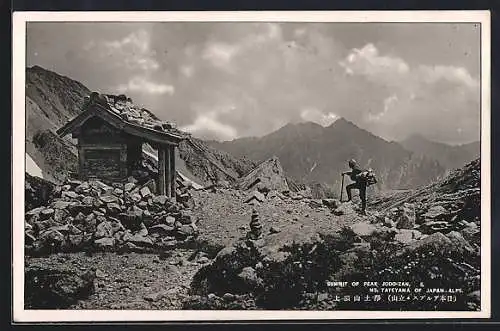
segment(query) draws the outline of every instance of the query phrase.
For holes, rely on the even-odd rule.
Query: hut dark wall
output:
[[[81,179],[98,178],[105,180],[116,181],[121,180],[127,177],[136,165],[142,154],[142,142],[136,138],[125,133],[115,128],[103,120],[97,117],[92,117],[85,122],[73,135],[78,139],[79,163],[79,171]]]

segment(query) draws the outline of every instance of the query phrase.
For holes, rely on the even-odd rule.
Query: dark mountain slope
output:
[[[465,164],[479,157],[480,153],[480,142],[475,142],[454,146],[429,140],[420,135],[413,135],[400,142],[401,145],[408,150],[413,152],[418,155],[424,155],[437,160],[442,165],[448,170],[452,170],[460,168]]]
[[[69,135],[64,139],[59,138],[54,132],[81,111],[85,97],[92,91],[79,82],[40,67],[36,66],[26,69],[26,152],[42,170],[45,179],[57,182],[63,181],[69,172],[77,170],[77,152],[75,146],[76,141],[72,141]],[[237,159],[227,153],[216,150],[198,139],[191,138],[179,146],[179,170],[198,179],[204,183],[222,180],[230,181],[249,171],[256,163],[244,158]],[[144,149],[150,156],[155,154],[154,150],[145,143]],[[155,119],[157,117],[148,110],[146,111]]]
[[[380,178],[380,188],[391,189],[411,188],[426,184],[438,178],[444,174],[444,169],[434,160],[426,156],[417,155],[405,149],[399,144],[395,142],[389,142],[376,136],[346,120],[342,118],[326,128],[314,123],[289,124],[272,133],[260,138],[244,138],[222,143],[212,142],[213,146],[239,157],[245,155],[252,159],[263,161],[273,155],[277,155],[287,174],[297,181],[311,183],[321,183],[333,186],[340,184],[340,173],[347,170],[347,160],[354,158],[363,166],[374,168]]]

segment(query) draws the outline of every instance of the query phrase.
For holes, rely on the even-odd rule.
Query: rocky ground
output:
[[[130,199],[126,198],[127,189],[102,187],[94,199],[114,202],[98,203],[98,213],[82,205],[93,188],[77,181],[66,185],[48,205],[27,212],[26,303],[28,308],[145,309],[345,309],[361,308],[380,309],[476,310],[479,306],[480,229],[479,180],[479,162],[474,162],[440,182],[418,191],[404,192],[372,200],[367,217],[360,215],[356,203],[341,203],[334,199],[317,199],[291,192],[287,194],[271,190],[245,191],[216,186],[197,191],[179,192],[187,201],[173,205],[153,195],[138,184],[130,185]],[[435,287],[460,287],[463,292],[453,304],[428,302],[385,305],[340,303],[333,301],[337,288],[327,288],[327,282],[353,279],[364,281],[400,280],[426,284]],[[89,240],[70,249],[65,244],[71,234],[85,237],[86,231],[90,231]],[[144,223],[144,217],[130,218],[127,213],[137,214],[138,210],[150,220]],[[111,197],[117,193],[126,195],[123,201]],[[184,227],[197,230],[187,234]]]
[[[180,309],[188,291],[190,279],[206,260],[200,259],[201,256],[189,261],[193,251],[179,249],[170,256],[159,256],[155,254],[128,253],[121,255],[110,253],[97,253],[91,256],[80,253],[62,253],[45,257],[27,259],[27,265],[30,270],[42,265],[44,269],[69,270],[74,273],[83,275],[89,272],[94,274],[92,285],[92,293],[81,300],[75,300],[66,304],[66,308],[73,309]],[[74,287],[71,293],[78,292],[78,284],[70,284]]]

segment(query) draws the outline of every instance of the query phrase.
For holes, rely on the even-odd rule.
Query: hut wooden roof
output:
[[[182,140],[188,137],[188,134],[177,129],[173,123],[160,121],[156,116],[146,109],[140,108],[133,104],[131,99],[123,95],[116,96],[114,95],[100,94],[93,92],[90,96],[86,98],[82,113],[81,113],[69,121],[62,127],[55,132],[61,137],[73,132],[89,119],[96,116],[102,119],[118,129],[148,141],[163,144],[172,144],[176,145]]]

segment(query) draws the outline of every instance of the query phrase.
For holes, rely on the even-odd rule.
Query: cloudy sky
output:
[[[479,140],[480,90],[479,82],[480,64],[480,29],[473,24],[288,23],[188,23],[29,23],[27,31],[27,66],[38,65],[82,82],[90,89],[105,93],[124,93],[138,104],[155,112],[160,118],[177,122],[180,127],[201,138],[227,140],[247,136],[259,136],[269,133],[290,122],[313,121],[327,126],[338,118],[343,117],[388,140],[400,140],[413,133],[419,133],[433,140],[456,144]]]

